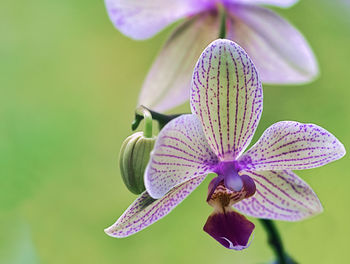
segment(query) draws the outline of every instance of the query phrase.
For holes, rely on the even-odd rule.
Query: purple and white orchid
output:
[[[205,47],[219,36],[219,31],[221,20],[218,9],[222,6],[226,13],[226,38],[233,40],[245,49],[254,62],[264,83],[277,84],[295,84],[309,82],[318,75],[318,66],[312,51],[301,33],[285,20],[272,11],[259,5],[266,5],[281,7],[288,7],[294,4],[297,0],[151,0],[105,0],[106,7],[110,18],[114,25],[124,34],[134,39],[145,39],[151,37],[170,24],[182,18],[186,18],[185,22],[177,27],[164,46],[149,72],[144,83],[139,99],[139,105],[144,105],[158,111],[165,111],[181,104],[188,100],[188,92],[192,71],[198,58]]]
[[[132,235],[165,216],[194,190],[211,172],[217,175],[209,185],[207,201],[215,210],[205,223],[204,230],[226,247],[238,250],[246,247],[255,225],[233,209],[249,216],[260,218],[293,221],[301,220],[322,212],[322,207],[311,187],[291,171],[318,167],[338,159],[345,155],[344,146],[330,133],[317,125],[286,121],[275,123],[266,130],[261,137],[248,151],[244,152],[250,143],[260,120],[263,106],[263,92],[258,73],[252,61],[241,47],[229,40],[216,40],[207,47],[199,58],[193,73],[190,101],[192,114],[183,115],[169,122],[159,134],[145,174],[145,183],[146,189],[116,222],[104,231],[109,235],[115,237],[124,237]]]

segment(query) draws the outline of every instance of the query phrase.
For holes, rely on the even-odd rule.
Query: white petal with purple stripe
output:
[[[205,178],[207,176],[203,176],[195,177],[174,188],[162,198],[158,200],[153,199],[147,192],[142,193],[134,202],[114,224],[105,230],[107,234],[113,237],[126,237],[138,232],[164,217],[188,196]]]
[[[152,198],[160,198],[174,187],[194,177],[202,175],[206,175],[211,172],[213,168],[217,163],[217,158],[211,149],[203,133],[201,124],[196,116],[191,114],[187,115],[183,115],[171,121],[163,128],[158,136],[154,149],[151,154],[150,160],[145,173],[145,188]]]
[[[341,158],[345,155],[345,149],[338,139],[326,130],[314,124],[304,124],[292,121],[283,121],[274,124],[267,129],[255,145],[240,157],[239,161],[247,170],[282,170],[286,169],[293,170],[297,170],[308,169],[321,166]]]
[[[245,214],[253,217],[289,221],[296,221],[304,219],[320,213],[323,211],[322,205],[314,192],[308,184],[291,171],[260,171],[256,172],[246,171],[242,174],[247,175],[253,179],[256,185],[256,193],[252,197],[245,199],[234,205],[236,209]]]
[[[233,160],[241,154],[249,144],[253,136],[261,116],[263,101],[262,87],[255,66],[243,49],[232,41],[220,39],[211,43],[204,51],[198,61],[193,74],[191,93],[190,97],[192,113],[196,114],[201,122],[206,136],[211,147],[221,160]]]

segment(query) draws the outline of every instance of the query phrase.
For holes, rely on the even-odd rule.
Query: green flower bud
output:
[[[150,153],[153,149],[155,143],[156,137],[146,138],[142,132],[137,132],[127,138],[123,143],[121,149],[119,158],[119,162],[121,173],[122,178],[126,186],[131,192],[135,194],[139,194],[145,191],[144,180],[144,173],[150,157]]]

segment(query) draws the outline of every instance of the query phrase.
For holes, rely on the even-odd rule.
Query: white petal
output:
[[[255,181],[256,189],[256,193],[252,197],[245,199],[233,206],[245,215],[254,216],[252,217],[290,221],[298,221],[313,216],[322,212],[323,210],[321,203],[311,187],[291,171],[262,171],[256,172],[246,171],[241,173],[247,175]]]
[[[230,3],[234,4],[238,3],[243,4],[262,5],[268,5],[282,7],[289,7],[293,5],[300,0],[225,0],[226,3]]]
[[[183,17],[193,15],[208,9],[212,8],[213,4],[211,1],[205,0],[174,0],[170,1],[158,0],[105,0],[105,4],[110,18],[116,28],[120,30],[124,34],[135,39],[145,39],[151,37],[170,24]]]
[[[177,185],[182,183],[194,177],[207,174],[212,171],[217,162],[217,158],[210,148],[203,133],[201,125],[199,121],[195,115],[183,115],[168,123],[161,131],[157,138],[154,149],[151,154],[150,160],[145,173],[145,188],[152,198],[160,198]]]
[[[157,111],[163,112],[179,105],[185,102],[189,99],[189,91],[193,69],[198,58],[206,46],[215,39],[216,39],[219,33],[219,20],[217,15],[206,14],[208,15],[199,15],[184,23],[177,28],[166,43],[157,57],[148,74],[141,91],[139,99],[139,105],[144,105]]]
[[[209,45],[203,52],[198,61],[194,70],[190,98],[192,113],[197,115],[203,127],[205,135],[211,147],[221,160],[232,160],[238,157],[245,149],[249,144],[253,136],[261,116],[263,102],[262,97],[263,96],[261,83],[255,67],[251,60],[242,48],[230,40],[216,40]]]
[[[207,176],[200,176],[191,179],[174,188],[162,198],[158,200],[153,199],[147,192],[142,193],[134,202],[114,224],[105,230],[107,234],[113,237],[126,237],[138,232],[164,217],[169,213],[191,193],[205,178]]]
[[[295,170],[308,169],[321,166],[341,158],[345,155],[345,147],[340,143],[336,137],[324,129],[314,124],[304,124],[292,121],[283,121],[274,124],[267,129],[255,145],[240,157],[239,161],[243,168],[250,170],[285,170],[283,169]]]
[[[280,84],[297,84],[311,81],[318,76],[318,66],[312,50],[300,32],[295,28],[291,24],[275,13],[262,7],[246,5],[233,5],[229,7],[231,20],[231,24],[227,32],[227,38],[233,40],[243,47],[251,58],[256,66],[263,83]]]

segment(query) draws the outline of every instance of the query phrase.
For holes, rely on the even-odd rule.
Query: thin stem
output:
[[[152,117],[152,119],[156,120],[158,122],[160,131],[168,122],[169,122],[173,119],[183,114],[169,115],[167,115],[156,112],[149,109],[143,106],[141,106],[137,109],[141,108],[144,109],[148,111]],[[135,114],[135,118],[132,124],[132,130],[136,130],[138,127],[140,123],[144,118],[144,115],[139,112],[136,109]]]
[[[144,137],[147,138],[152,138],[152,124],[153,118],[152,120],[152,115],[148,109],[142,106],[141,106],[137,108],[135,112],[135,116],[138,115],[138,116],[142,116],[145,121],[144,130]]]
[[[279,234],[278,230],[273,221],[265,219],[259,219],[266,231],[268,236],[268,241],[271,247],[274,252],[277,259],[277,263],[280,264],[291,264],[296,263],[295,261],[288,257],[288,256],[285,251],[280,234]]]
[[[226,38],[226,13],[225,8],[220,5],[219,7],[219,11],[221,20],[219,36],[219,38],[223,39]]]

